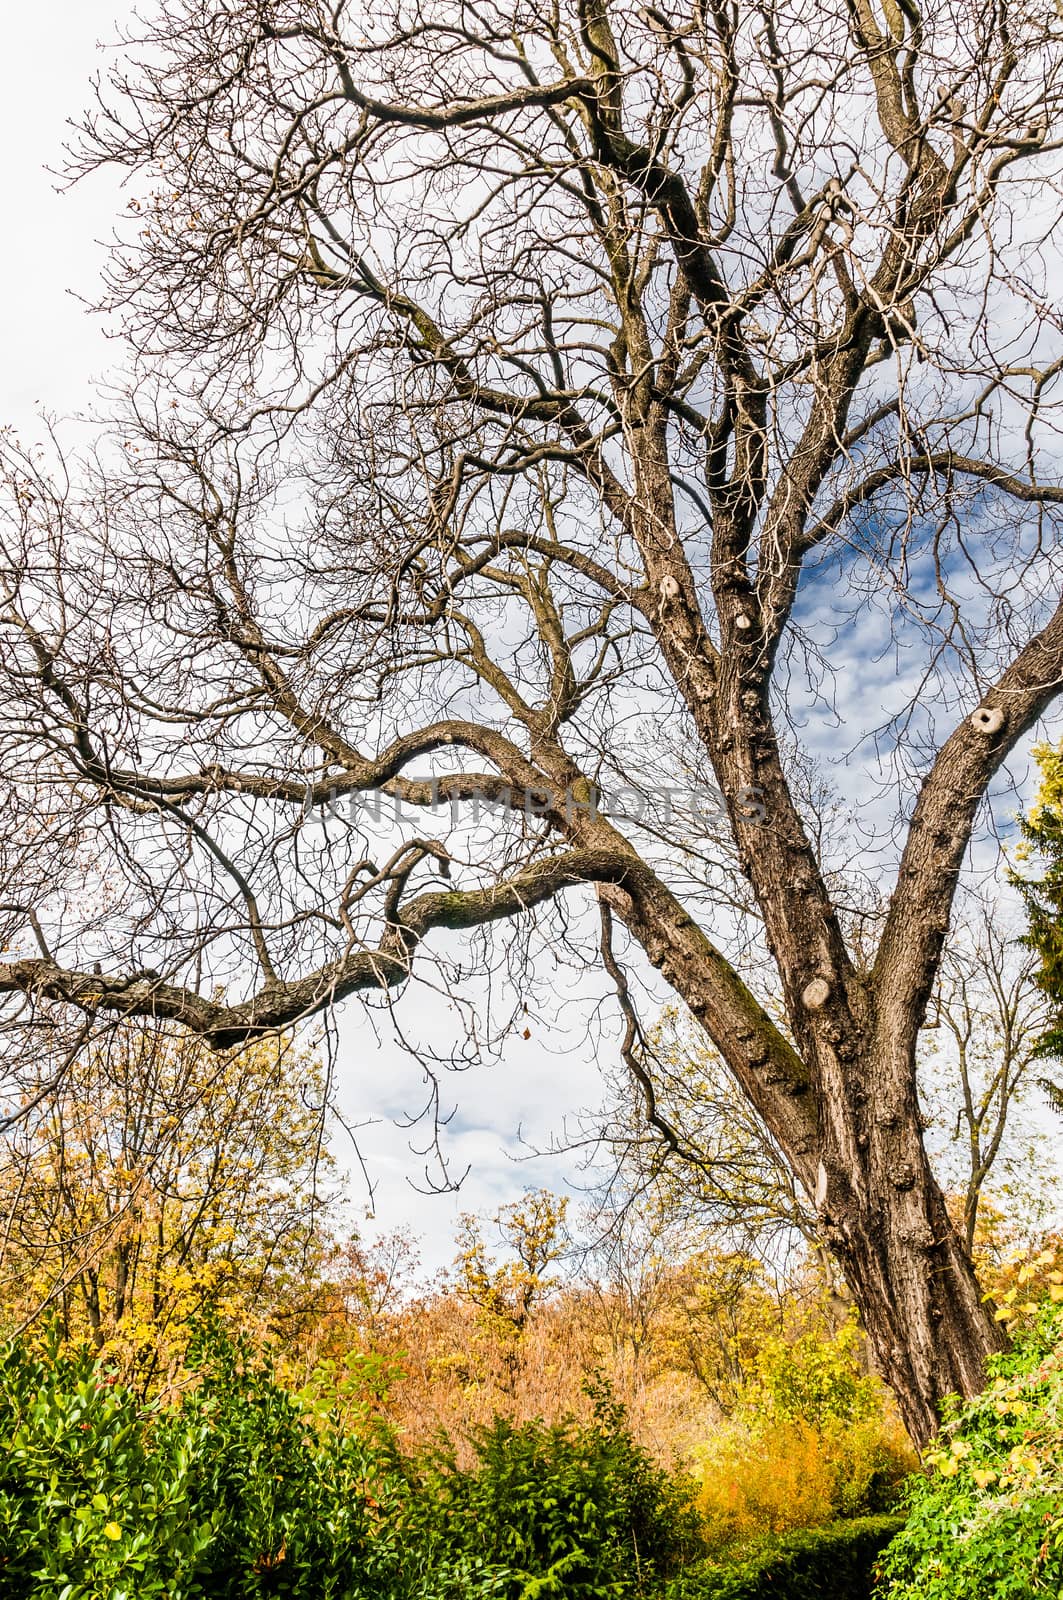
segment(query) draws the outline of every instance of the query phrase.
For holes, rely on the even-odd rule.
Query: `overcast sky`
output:
[[[133,7],[109,0],[55,0],[49,5],[9,7],[0,66],[0,135],[6,150],[5,249],[0,255],[0,423],[13,423],[26,438],[39,431],[42,412],[69,418],[90,400],[92,378],[105,372],[112,355],[100,326],[75,296],[91,299],[117,202],[117,181],[105,174],[62,194],[46,168],[58,164],[67,123],[89,100],[89,79],[106,61],[97,41],[114,39],[116,19],[129,19]],[[521,1127],[529,1144],[544,1144],[559,1128],[562,1115],[598,1099],[599,1080],[585,1026],[589,1003],[585,982],[559,968],[555,994],[565,1025],[545,1030],[533,1021],[528,1041],[516,1033],[501,1067],[473,1068],[454,1083],[448,1099],[460,1107],[447,1136],[455,1172],[471,1161],[474,1170],[458,1197],[422,1198],[407,1182],[424,1168],[392,1118],[417,1107],[424,1094],[420,1070],[393,1041],[380,1046],[354,1006],[341,1021],[339,1059],[343,1103],[352,1119],[376,1118],[361,1134],[362,1149],[377,1190],[377,1215],[383,1229],[408,1224],[426,1239],[426,1256],[433,1264],[447,1260],[456,1212],[490,1208],[533,1182],[559,1186],[574,1163],[553,1160],[513,1164],[528,1149],[517,1137]],[[459,1021],[441,1003],[417,1000],[410,1021],[442,1051],[458,1033]],[[850,695],[862,693],[875,656],[863,638],[846,674]],[[823,739],[835,747],[838,734],[824,726]],[[363,1204],[365,1191],[353,1185],[352,1199]],[[867,687],[873,698],[881,693],[873,682]]]
[[[86,103],[89,78],[103,60],[95,40],[113,34],[114,0],[57,0],[51,5],[10,6],[4,22],[4,48],[0,55],[0,133],[5,151],[5,248],[0,254],[0,336],[3,421],[27,426],[38,404],[62,415],[85,401],[90,373],[103,369],[109,351],[101,330],[84,312],[72,295],[90,293],[103,254],[94,241],[106,238],[115,197],[115,183],[105,178],[74,193],[56,194],[56,180],[44,168],[60,161],[66,121]]]

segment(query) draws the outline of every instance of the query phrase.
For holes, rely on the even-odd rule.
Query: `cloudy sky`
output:
[[[26,440],[40,432],[42,414],[69,418],[91,400],[92,379],[105,373],[113,354],[102,329],[77,298],[91,299],[118,199],[117,183],[107,174],[61,194],[47,168],[60,163],[67,122],[88,102],[90,78],[108,59],[98,44],[114,37],[115,21],[130,18],[133,8],[114,0],[53,0],[52,5],[15,7],[5,19],[5,49],[0,55],[0,134],[7,152],[6,247],[0,258],[0,423],[13,425]],[[532,1183],[559,1187],[576,1164],[554,1159],[527,1161],[530,1146],[547,1145],[564,1112],[598,1101],[599,1079],[585,1034],[587,995],[575,985],[570,1015],[548,1035],[532,1020],[530,1041],[517,1031],[501,1065],[469,1069],[444,1087],[444,1111],[458,1105],[445,1140],[455,1175],[471,1163],[473,1169],[458,1195],[423,1195],[412,1184],[424,1185],[426,1130],[405,1131],[395,1122],[425,1104],[427,1091],[420,1065],[382,1030],[380,1040],[353,1009],[341,1021],[337,1061],[341,1100],[352,1122],[365,1124],[357,1137],[376,1191],[377,1224],[385,1230],[407,1223],[423,1236],[425,1259],[434,1264],[447,1261],[457,1212],[490,1209]],[[444,1052],[459,1035],[459,1020],[426,994],[417,1003],[416,1037]],[[356,1209],[366,1205],[365,1184],[352,1175],[351,1196]],[[336,1153],[344,1164],[352,1163],[348,1146],[339,1140]]]
[[[102,255],[95,242],[106,237],[115,190],[109,179],[63,197],[55,192],[56,180],[43,169],[60,161],[65,122],[85,102],[88,79],[100,63],[95,40],[113,31],[114,0],[61,0],[58,5],[13,7],[5,20],[5,47],[0,56],[0,132],[7,152],[5,249],[0,256],[0,341],[3,420],[28,429],[38,405],[60,414],[74,410],[87,396],[89,375],[105,366],[108,351],[101,331],[82,311],[71,292],[89,292]]]
[[[15,7],[5,20],[5,48],[0,59],[0,118],[6,151],[5,249],[0,258],[0,422],[14,425],[26,439],[40,430],[42,414],[69,418],[90,400],[92,378],[105,372],[111,355],[103,330],[78,301],[78,294],[91,300],[117,200],[117,182],[106,174],[63,194],[47,168],[60,162],[66,122],[88,101],[90,78],[107,60],[97,43],[114,37],[115,25],[133,12],[118,0],[53,0],[53,4]],[[459,1196],[425,1197],[411,1187],[426,1165],[394,1119],[418,1109],[427,1095],[420,1067],[387,1032],[379,1040],[353,1008],[341,1021],[337,1060],[343,1105],[353,1122],[368,1122],[359,1135],[362,1152],[375,1185],[377,1220],[383,1229],[408,1224],[425,1238],[425,1255],[432,1264],[445,1260],[457,1211],[488,1209],[533,1182],[559,1186],[576,1171],[573,1158],[524,1161],[530,1146],[545,1145],[560,1129],[562,1116],[598,1101],[601,1086],[587,1025],[595,1000],[586,980],[560,967],[553,981],[555,1016],[549,1026],[529,1018],[530,1040],[517,1029],[498,1066],[476,1066],[444,1085],[445,1110],[458,1103],[445,1139],[454,1171],[473,1168]],[[881,674],[891,670],[862,639],[845,675],[849,707],[860,721],[860,695],[881,703]],[[460,1034],[460,1021],[443,1003],[425,994],[409,1019],[421,1038],[443,1053]],[[838,744],[834,728],[821,729],[826,746]],[[365,1189],[353,1183],[353,1201],[364,1205]]]

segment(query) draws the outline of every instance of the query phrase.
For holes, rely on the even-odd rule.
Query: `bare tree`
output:
[[[763,1121],[729,1074],[719,1054],[685,1016],[671,1006],[631,1055],[626,1071],[607,1074],[608,1093],[605,1105],[580,1117],[579,1137],[567,1140],[567,1148],[584,1150],[587,1163],[602,1173],[598,1203],[611,1232],[630,1208],[637,1219],[645,1206],[691,1238],[699,1237],[718,1250],[776,1261],[790,1255],[801,1240],[817,1252],[823,1249],[815,1210]]]
[[[920,1069],[925,1109],[939,1122],[948,1124],[962,1202],[962,1223],[967,1250],[973,1249],[982,1193],[993,1186],[993,1173],[1020,1165],[1026,1169],[1020,1188],[1028,1196],[1047,1175],[1020,1142],[1019,1115],[1030,1091],[1041,1082],[1038,1069],[1044,1066],[1039,1044],[1050,1023],[1050,1007],[1033,981],[1038,959],[1010,928],[1003,908],[993,900],[982,900],[971,917],[960,924],[954,943],[942,962],[927,1026],[941,1030],[924,1041],[940,1038],[942,1048],[923,1049]],[[1006,1184],[1017,1176],[1012,1170],[1003,1180]]]
[[[595,1325],[605,1330],[614,1360],[627,1359],[634,1374],[644,1380],[666,1356],[679,1370],[690,1373],[725,1415],[733,1408],[738,1388],[749,1373],[748,1357],[768,1328],[775,1332],[782,1320],[778,1299],[769,1293],[769,1278],[760,1262],[701,1231],[685,1216],[653,1197],[612,1211],[595,1210],[585,1219],[591,1236],[580,1257],[583,1292],[593,1309]]]
[[[1055,464],[1061,329],[1053,303],[1063,25],[1051,10],[972,0],[921,10],[915,0],[635,4],[619,0],[410,0],[395,8],[294,0],[162,0],[86,128],[82,162],[129,169],[132,221],[115,256],[107,305],[131,345],[131,383],[120,426],[70,478],[9,443],[4,558],[3,838],[12,1060],[25,1079],[76,1023],[139,1014],[176,1019],[222,1050],[361,993],[394,992],[432,970],[464,980],[477,954],[438,935],[476,930],[521,964],[534,932],[564,934],[566,891],[588,887],[707,1032],[815,1204],[914,1437],[928,1438],[945,1392],[975,1392],[1000,1340],[929,1167],[916,1100],[915,1048],[978,809],[1004,760],[1058,694],[1063,653]],[[792,783],[803,729],[832,727],[831,679],[892,648],[899,682],[877,737],[896,784],[896,815],[862,841],[893,890],[870,964],[847,938],[816,828]],[[674,808],[595,800],[615,784],[672,780],[655,741],[669,720],[723,799],[699,790],[697,832],[678,849]],[[329,797],[407,807],[412,832],[314,823]],[[113,899],[99,918],[73,915],[89,840]],[[780,1027],[756,997],[757,953],[775,964],[788,1022]],[[495,806],[494,828],[439,822],[474,801]]]

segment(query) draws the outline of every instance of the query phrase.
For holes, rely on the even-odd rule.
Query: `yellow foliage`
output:
[[[890,1490],[917,1462],[887,1389],[863,1370],[863,1337],[852,1315],[833,1331],[824,1301],[803,1305],[784,1294],[780,1304],[782,1330],[764,1336],[756,1353],[744,1362],[740,1403],[729,1423],[712,1430],[693,1455],[699,1487],[698,1502],[711,1543],[721,1544],[761,1534],[780,1533],[869,1509],[879,1509]]]
[[[300,1303],[306,1277],[319,1282],[325,1249],[318,1184],[328,1160],[319,1154],[323,1091],[322,1068],[311,1055],[272,1041],[219,1057],[191,1038],[131,1027],[120,1032],[108,1050],[95,1050],[72,1063],[56,1095],[37,1121],[17,1127],[2,1149],[0,1173],[0,1319],[9,1329],[43,1317],[58,1317],[64,1335],[73,1342],[85,1338],[148,1381],[164,1373],[185,1347],[191,1319],[207,1306],[257,1332]]]
[[[545,1190],[528,1191],[519,1201],[501,1208],[493,1219],[502,1241],[514,1258],[498,1263],[488,1255],[476,1216],[463,1215],[458,1240],[458,1292],[479,1309],[495,1332],[519,1338],[534,1305],[550,1290],[549,1268],[560,1256],[563,1246],[561,1235],[568,1201]]]
[[[1063,743],[1058,747],[1042,742],[1033,747],[1031,753],[1039,768],[1040,780],[1035,798],[1029,809],[1027,820],[1031,827],[1038,828],[1044,824],[1047,813],[1057,823],[1063,821]],[[1022,841],[1015,852],[1020,859],[1027,859],[1029,852],[1028,846]]]
[[[994,1318],[1014,1327],[1035,1316],[1043,1303],[1063,1303],[1063,1237],[1053,1233],[1043,1240],[1042,1248],[1035,1255],[1022,1246],[1005,1254],[976,1251],[976,1268],[986,1296],[995,1306]]]
[[[722,1429],[695,1453],[695,1472],[700,1484],[697,1501],[710,1542],[719,1545],[762,1534],[779,1533],[820,1523],[865,1508],[915,1466],[915,1454],[893,1410],[885,1401],[878,1414],[850,1424],[837,1417],[816,1425],[800,1417],[788,1419],[765,1417],[756,1422]]]

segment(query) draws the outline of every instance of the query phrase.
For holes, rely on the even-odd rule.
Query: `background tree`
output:
[[[661,1227],[678,1229],[686,1237],[710,1235],[716,1245],[766,1257],[787,1252],[800,1239],[814,1248],[822,1246],[812,1197],[805,1194],[770,1131],[731,1076],[722,1057],[684,1015],[671,1006],[631,1053],[627,1071],[607,1074],[608,1093],[603,1108],[581,1117],[581,1138],[609,1174],[603,1196],[605,1213],[618,1216],[645,1201],[651,1233],[661,1212]]]
[[[6,446],[3,760],[8,1020],[17,1093],[41,1093],[34,1041],[137,1012],[179,1022],[222,1051],[356,994],[397,990],[433,970],[462,983],[495,950],[526,970],[529,939],[579,939],[587,887],[602,906],[602,964],[633,1007],[627,964],[655,968],[705,1030],[813,1202],[915,1438],[928,1437],[945,1392],[973,1393],[1003,1335],[990,1316],[927,1160],[916,1096],[916,1047],[976,816],[1005,758],[1053,701],[1063,674],[1057,472],[1059,321],[1053,302],[1063,24],[1054,12],[979,0],[877,11],[871,0],[639,6],[621,1],[315,9],[298,0],[164,0],[128,47],[86,130],[82,166],[113,161],[130,173],[132,221],[115,256],[107,304],[130,342],[130,400],[85,467],[53,472],[36,453]],[[832,675],[891,647],[900,668],[876,736],[896,790],[847,845],[873,863],[889,902],[870,965],[846,936],[831,844],[802,800],[796,744],[833,735]],[[115,913],[89,925],[73,916],[75,842],[92,829],[106,841],[100,875],[121,887]],[[786,1022],[768,1015],[760,983],[770,963]],[[683,808],[663,788],[682,776],[692,788]],[[345,815],[310,826],[334,795]],[[401,802],[410,832],[381,817]]]
[[[332,1161],[322,1149],[323,1070],[314,1056],[265,1040],[226,1057],[215,1056],[196,1038],[129,1025],[104,1049],[88,1049],[73,1062],[39,1118],[18,1121],[4,1138],[0,1171],[0,1310],[9,1329],[54,1312],[68,1340],[89,1339],[150,1381],[183,1355],[191,1319],[208,1307],[243,1327],[293,1334],[319,1312],[328,1287],[323,1270],[330,1252],[328,1176]]]
[[[1050,1018],[1045,997],[1034,981],[1037,960],[1022,940],[1001,900],[984,900],[962,922],[955,941],[941,967],[928,1022],[921,1048],[920,1083],[924,1113],[938,1132],[937,1175],[958,1194],[967,1249],[974,1248],[983,1196],[1023,1222],[1027,1235],[1050,1206],[1050,1195],[1059,1178],[1043,1131],[1038,1125],[1037,1088],[1045,1083],[1036,1068],[1043,1057],[1041,1038]]]
[[[1009,896],[991,885],[967,895],[940,969],[918,1048],[919,1101],[931,1141],[935,1173],[958,1203],[967,1249],[972,1251],[984,1193],[1028,1240],[1037,1220],[1049,1212],[1058,1175],[1039,1115],[1043,1105],[1037,1090],[1051,1094],[1053,1085],[1036,1071],[1044,1065],[1043,1035],[1051,1020],[1047,998],[1034,980],[1038,958],[1024,943]],[[584,1140],[600,1140],[615,1163],[614,1202],[625,1206],[647,1193],[692,1231],[708,1229],[716,1240],[768,1261],[797,1246],[812,1249],[845,1302],[845,1286],[833,1273],[811,1196],[805,1194],[768,1129],[733,1081],[723,1060],[673,1007],[645,1037],[628,1073],[612,1076],[604,1123],[596,1113],[584,1118]]]
[[[673,1299],[673,1283],[678,1262],[697,1245],[697,1236],[686,1222],[677,1224],[653,1191],[632,1196],[613,1209],[605,1203],[589,1207],[582,1220],[581,1241],[576,1247],[577,1281],[584,1286],[589,1319],[607,1342],[609,1356],[616,1367],[628,1367],[636,1383],[651,1375],[659,1364],[661,1324]]]
[[[535,1306],[543,1301],[557,1284],[549,1270],[563,1255],[566,1243],[563,1232],[568,1200],[541,1189],[527,1191],[518,1201],[504,1205],[494,1215],[493,1222],[508,1257],[500,1262],[488,1253],[479,1220],[471,1214],[463,1215],[458,1237],[459,1253],[456,1259],[458,1294],[476,1308],[491,1331],[503,1338],[510,1388],[520,1361],[522,1339]]]

